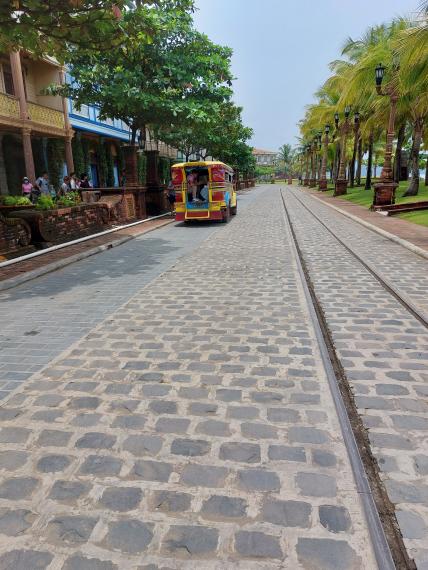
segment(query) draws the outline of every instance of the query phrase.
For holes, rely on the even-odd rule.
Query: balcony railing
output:
[[[5,93],[0,93],[0,115],[12,118],[18,118],[19,120],[20,115],[19,104],[18,99],[12,96]]]
[[[60,111],[43,106],[33,103],[28,103],[28,110],[29,116],[32,121],[43,125],[60,129],[64,129],[65,125],[64,114]]]

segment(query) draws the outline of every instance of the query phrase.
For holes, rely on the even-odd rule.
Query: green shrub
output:
[[[16,205],[18,197],[14,196],[3,196],[1,199],[3,205],[6,206],[12,206]]]
[[[22,206],[27,205],[32,205],[32,203],[28,198],[23,196],[24,197],[18,197],[16,201],[16,205]]]
[[[45,195],[41,195],[38,199],[37,201],[36,208],[40,210],[47,210],[55,208],[55,204],[51,196]]]
[[[147,167],[147,158],[145,154],[141,152],[137,152],[137,172],[138,180],[141,185],[145,185],[146,183]]]
[[[57,201],[57,205],[63,207],[70,207],[75,206],[81,202],[80,197],[78,192],[69,192],[64,196],[60,197]]]

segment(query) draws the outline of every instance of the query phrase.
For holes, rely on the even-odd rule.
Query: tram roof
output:
[[[185,162],[173,164],[172,167],[180,168],[185,167],[191,167],[204,166],[221,165],[225,167],[230,170],[233,170],[232,167],[220,161],[188,161],[190,162]]]

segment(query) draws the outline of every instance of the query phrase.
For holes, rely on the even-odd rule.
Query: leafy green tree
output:
[[[20,49],[25,49],[38,55],[45,54],[53,55],[63,60],[69,48],[86,50],[99,49],[109,49],[113,42],[119,43],[122,32],[120,24],[121,11],[129,2],[125,0],[23,0],[17,1],[5,0],[0,3],[0,51],[8,51]]]
[[[80,50],[70,52],[71,73],[75,80],[72,85],[52,88],[50,92],[59,92],[72,96],[77,105],[91,103],[100,107],[100,118],[111,117],[121,119],[131,128],[133,143],[139,131],[144,138],[148,126],[154,129],[180,123],[202,122],[208,117],[212,104],[229,100],[232,94],[230,65],[231,49],[211,43],[207,36],[196,31],[193,26],[191,9],[185,1],[161,0],[153,4],[139,3],[123,13],[121,24],[123,35],[120,45],[112,45],[110,50],[82,54]]]

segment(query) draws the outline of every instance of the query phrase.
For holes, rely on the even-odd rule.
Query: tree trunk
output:
[[[425,186],[428,186],[428,156],[426,160],[425,177]]]
[[[335,153],[333,173],[334,182],[336,182],[338,176],[338,172],[340,163],[340,140],[336,142],[336,144]]]
[[[373,152],[373,138],[374,138],[372,133],[371,132],[369,136],[368,155],[367,172],[366,176],[365,189],[370,191],[371,187],[372,170]]]
[[[354,187],[355,177],[355,168],[357,151],[358,141],[358,134],[356,131],[354,137],[353,152],[351,160],[349,164],[349,173],[350,187]]]
[[[423,123],[422,119],[417,119],[414,124],[412,147],[411,149],[410,156],[411,171],[412,175],[409,187],[403,196],[415,196],[418,194],[419,186],[419,155],[422,138],[422,127]]]
[[[397,142],[395,155],[393,173],[394,171],[394,178],[395,182],[399,183],[400,179],[401,163],[401,153],[405,135],[405,124],[402,124],[398,131],[397,138]]]
[[[361,185],[361,176],[362,158],[363,154],[362,147],[362,140],[361,135],[358,140],[357,160],[356,179],[356,185],[359,186]]]

